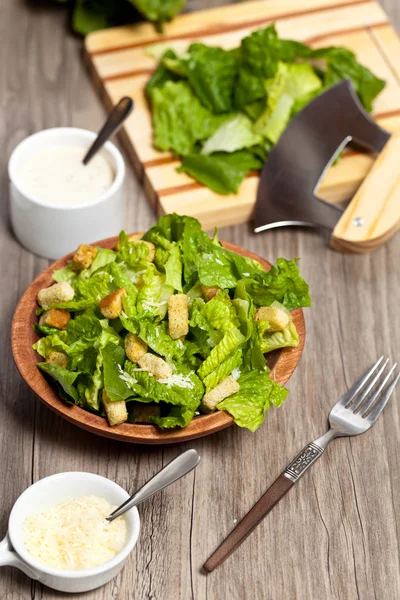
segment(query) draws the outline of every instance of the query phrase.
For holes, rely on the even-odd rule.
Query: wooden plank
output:
[[[164,36],[158,39],[171,41],[172,46],[181,51],[195,38],[212,45],[219,45],[228,49],[237,46],[242,38],[255,29],[276,19],[280,36],[305,41],[315,47],[331,45],[344,45],[355,52],[365,64],[387,81],[387,86],[376,102],[375,115],[382,126],[388,124],[391,131],[400,124],[400,79],[391,58],[400,41],[392,28],[387,22],[385,13],[376,2],[307,2],[299,9],[298,4],[289,0],[284,3],[273,1],[267,2],[252,2],[241,5],[182,16],[167,28]],[[137,171],[144,180],[145,191],[158,216],[176,210],[199,218],[206,228],[215,222],[226,226],[243,222],[251,217],[255,200],[257,185],[256,180],[250,176],[240,187],[237,195],[222,197],[199,185],[186,175],[177,173],[176,168],[179,163],[167,152],[159,152],[154,148],[151,115],[143,90],[155,63],[145,49],[154,40],[154,35],[148,27],[140,25],[91,34],[86,41],[88,59],[99,86],[103,86],[109,104],[115,104],[124,95],[131,95],[135,101],[135,110],[127,122],[124,131],[125,146]],[[333,203],[340,203],[351,198],[372,165],[372,157],[351,153],[328,173],[320,192],[322,197]]]

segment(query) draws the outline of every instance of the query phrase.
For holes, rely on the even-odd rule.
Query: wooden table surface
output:
[[[373,430],[360,438],[338,440],[237,551],[219,570],[206,576],[201,571],[202,563],[302,447],[325,430],[327,413],[339,394],[381,353],[400,359],[399,270],[400,235],[374,254],[362,256],[342,255],[328,249],[317,234],[293,229],[256,236],[244,225],[220,231],[222,237],[273,260],[280,256],[300,256],[302,273],[310,283],[314,305],[306,310],[307,340],[304,357],[289,384],[290,396],[279,410],[270,410],[262,427],[255,434],[234,427],[190,444],[200,452],[203,461],[196,471],[140,508],[142,527],[140,539],[124,571],[108,585],[81,597],[102,600],[308,600],[398,600],[400,596],[399,538],[400,526],[400,424],[399,395],[393,399]],[[188,445],[160,448],[139,447],[110,441],[86,433],[57,417],[37,400],[21,380],[12,362],[8,329],[17,301],[32,280],[48,263],[32,255],[15,241],[8,224],[7,159],[15,144],[34,131],[55,126],[75,126],[97,129],[105,114],[81,60],[82,41],[67,31],[67,14],[60,7],[21,0],[0,0],[0,79],[1,209],[0,236],[1,327],[0,478],[1,509],[0,534],[6,534],[8,514],[18,495],[34,481],[57,472],[82,469],[106,476],[133,491]],[[0,570],[0,599],[54,599],[64,596],[32,581],[18,571],[7,567]],[[155,221],[133,172],[128,172],[126,187],[126,230],[145,230]],[[395,25],[400,28],[400,1],[383,1]],[[222,0],[188,0],[188,11],[227,3]]]

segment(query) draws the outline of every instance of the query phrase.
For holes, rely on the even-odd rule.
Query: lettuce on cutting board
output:
[[[159,60],[158,68],[147,83],[146,91],[152,109],[155,147],[161,150],[170,150],[183,161],[178,171],[184,172],[219,194],[237,193],[240,184],[249,171],[261,170],[270,150],[293,117],[317,95],[344,79],[350,79],[364,107],[371,112],[373,101],[385,86],[385,82],[377,77],[367,68],[358,62],[356,57],[350,50],[340,47],[313,49],[297,41],[280,39],[274,24],[244,37],[239,48],[228,50],[199,43],[192,43],[185,52],[178,55],[171,49],[167,49]]]

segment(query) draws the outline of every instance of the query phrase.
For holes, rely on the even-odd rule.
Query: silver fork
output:
[[[322,455],[330,441],[337,437],[358,435],[370,429],[375,423],[389,400],[400,377],[400,373],[394,376],[392,383],[387,383],[396,370],[397,362],[393,365],[385,375],[389,359],[384,360],[383,355],[340,399],[331,410],[329,417],[330,428],[326,433],[307,445],[233,530],[206,562],[204,566],[206,571],[211,571],[221,564],[244,540],[313,463]]]

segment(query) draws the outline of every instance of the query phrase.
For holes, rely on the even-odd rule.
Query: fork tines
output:
[[[340,404],[353,413],[358,413],[362,418],[366,418],[371,422],[375,422],[383,410],[390,398],[396,385],[400,378],[400,372],[398,372],[390,383],[388,383],[390,378],[395,372],[398,363],[394,364],[384,376],[384,374],[389,363],[389,359],[384,360],[382,355],[377,361],[354,385],[341,399]]]

